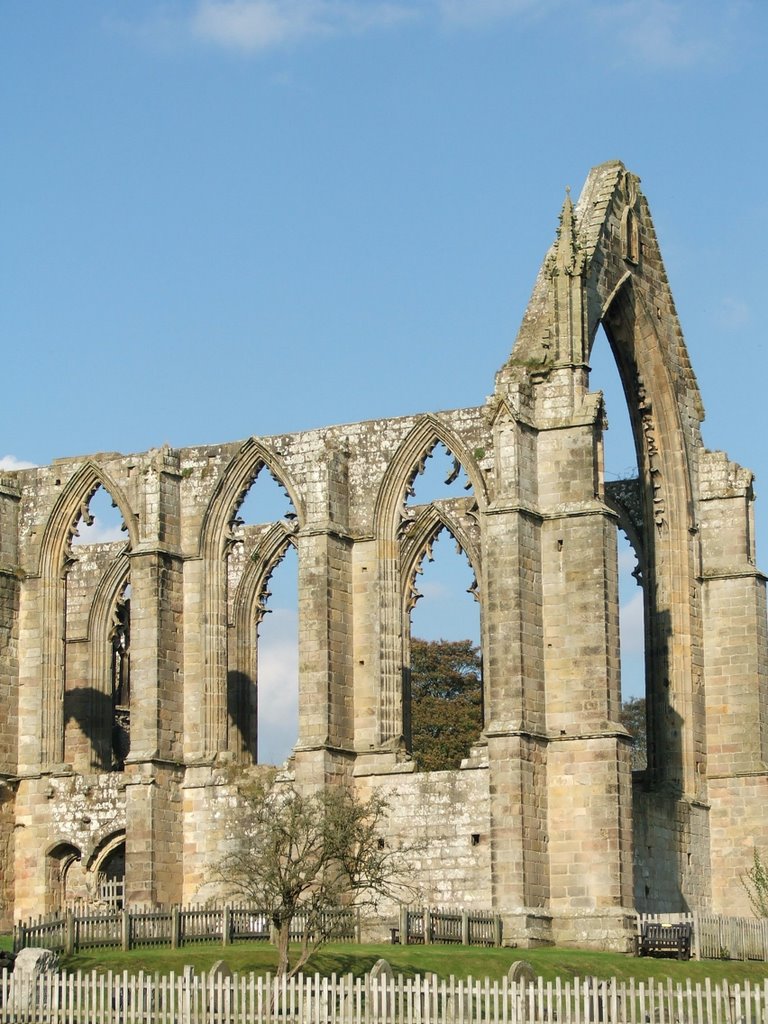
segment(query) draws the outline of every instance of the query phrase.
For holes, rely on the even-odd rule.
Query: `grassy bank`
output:
[[[432,972],[441,977],[501,978],[515,960],[526,959],[545,980],[590,976],[625,979],[667,978],[701,980],[708,977],[714,982],[725,979],[734,982],[768,980],[768,964],[733,961],[709,961],[681,963],[673,959],[637,958],[620,954],[571,949],[551,948],[529,950],[444,946],[411,946],[335,944],[326,946],[315,954],[307,966],[306,973],[363,975],[383,956],[396,972],[408,976]],[[188,963],[198,971],[206,971],[217,959],[225,959],[232,971],[266,973],[275,971],[276,953],[274,947],[259,943],[236,943],[224,949],[221,945],[205,943],[174,950],[167,948],[139,949],[126,953],[115,950],[90,950],[62,960],[66,969],[160,973],[180,972]]]

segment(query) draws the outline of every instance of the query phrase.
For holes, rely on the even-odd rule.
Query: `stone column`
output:
[[[0,848],[5,852],[0,861],[0,927],[9,931],[13,922],[14,894],[14,827],[16,786],[12,781],[17,769],[18,712],[18,678],[19,674],[18,647],[20,577],[18,551],[18,518],[19,492],[12,479],[0,476]]]
[[[700,513],[703,589],[707,787],[711,802],[711,867],[713,911],[749,915],[751,911],[740,878],[751,868],[754,847],[765,857],[768,846],[768,824],[764,811],[768,794],[768,639],[766,635],[765,577],[755,567],[752,473],[728,461],[723,452],[708,452],[702,460]]]
[[[544,522],[541,534],[544,657],[546,683],[548,826],[550,901],[555,938],[574,943],[585,937],[587,928],[601,933],[608,944],[621,947],[627,938],[627,916],[632,907],[631,750],[625,730],[618,724],[620,705],[619,614],[616,518],[602,501],[600,421],[596,396],[586,395],[572,416],[553,423],[539,433],[539,501]]]
[[[354,725],[352,651],[353,632],[352,619],[352,542],[347,529],[348,505],[347,457],[344,453],[329,451],[313,493],[308,496],[306,521],[299,534],[299,736],[295,755],[296,777],[298,785],[312,787],[339,778],[351,771]]]
[[[128,901],[154,903],[179,901],[182,890],[182,846],[181,806],[178,789],[182,772],[183,690],[183,590],[182,561],[179,549],[179,458],[167,448],[153,454],[152,464],[146,475],[141,542],[131,554],[131,747],[126,763],[126,889]]]
[[[496,500],[487,510],[483,526],[483,563],[485,567],[484,673],[491,802],[492,881],[494,906],[504,916],[504,936],[523,945],[549,940],[548,877],[546,842],[546,750],[541,608],[540,519],[536,508],[535,431],[511,416],[509,410],[501,406],[494,421],[494,443],[498,489]]]

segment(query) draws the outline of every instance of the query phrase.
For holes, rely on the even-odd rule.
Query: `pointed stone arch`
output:
[[[623,274],[601,303],[600,320],[614,356],[626,399],[638,462],[642,535],[640,550],[646,625],[646,689],[649,714],[648,771],[658,784],[695,796],[702,796],[703,709],[700,692],[703,669],[702,623],[698,578],[700,574],[694,496],[697,486],[700,438],[701,403],[665,278],[649,282],[642,271],[646,263],[657,264],[646,240],[642,264]]]
[[[415,519],[410,521],[406,535],[401,544],[401,619],[402,623],[401,678],[403,709],[403,733],[407,750],[412,751],[410,694],[411,638],[411,613],[417,601],[421,596],[416,588],[416,579],[425,558],[431,560],[432,546],[444,530],[449,534],[467,559],[474,575],[474,582],[468,591],[480,605],[482,616],[482,580],[480,546],[448,506],[456,503],[433,503],[420,508]]]
[[[57,500],[46,524],[39,555],[39,571],[42,647],[41,670],[41,762],[46,768],[63,762],[64,750],[63,694],[64,688],[65,589],[66,571],[71,557],[71,540],[80,518],[87,515],[88,503],[100,486],[109,494],[121,514],[128,533],[125,551],[132,550],[138,543],[138,525],[123,490],[94,462],[89,460],[80,467],[67,482]]]
[[[88,637],[90,644],[91,679],[95,690],[111,700],[112,694],[111,666],[112,662],[112,636],[114,612],[118,601],[130,580],[130,559],[126,552],[122,552],[111,564],[98,584],[90,610],[88,626]],[[113,718],[112,708],[103,700],[94,732],[94,753],[102,770],[112,767],[112,740]]]
[[[221,474],[205,514],[201,532],[200,548],[203,575],[203,607],[202,662],[203,688],[199,727],[200,741],[199,756],[208,761],[227,747],[227,629],[226,558],[229,546],[237,540],[232,530],[238,510],[259,473],[264,468],[287,493],[296,511],[298,528],[304,521],[304,505],[299,491],[277,455],[252,436],[246,441]]]
[[[408,492],[420,468],[435,446],[440,443],[456,458],[466,474],[479,510],[485,510],[488,499],[485,481],[474,457],[460,438],[435,415],[425,415],[419,419],[400,445],[388,467],[377,496],[374,512],[374,528],[378,546],[380,657],[379,741],[383,746],[401,742],[403,729],[403,697],[402,693],[404,628],[403,617],[401,543],[405,531],[413,520],[413,514],[406,511],[405,503]]]
[[[447,531],[461,549],[469,563],[475,576],[475,586],[472,591],[477,600],[481,600],[482,584],[480,553],[479,546],[464,528],[456,516],[451,515],[450,511],[441,505],[431,503],[420,510],[401,546],[401,563],[403,612],[406,616],[414,604],[409,595],[415,590],[415,576],[425,556],[428,556],[432,545],[443,530]]]
[[[272,575],[291,547],[298,547],[294,530],[279,522],[274,524],[262,538],[251,555],[234,597],[232,620],[230,627],[231,640],[228,644],[227,706],[228,712],[228,749],[241,759],[251,758],[255,762],[258,758],[258,646],[255,634],[266,610],[267,586]]]
[[[404,516],[400,514],[404,507],[408,491],[424,462],[437,444],[442,443],[449,453],[455,456],[468,478],[479,507],[483,510],[489,501],[484,477],[473,455],[460,438],[435,415],[427,414],[420,418],[398,448],[387,469],[377,496],[374,514],[375,531],[377,536],[392,536],[396,534]]]
[[[90,459],[82,465],[67,482],[59,496],[47,521],[40,548],[38,574],[42,577],[49,577],[63,569],[71,539],[78,522],[96,491],[101,487],[110,495],[121,515],[128,533],[127,549],[134,549],[139,541],[137,520],[131,511],[130,504],[121,487],[100,467]]]
[[[296,511],[299,524],[304,522],[305,511],[300,492],[278,455],[252,436],[242,446],[223,471],[217,483],[205,513],[200,536],[200,555],[210,558],[222,554],[231,540],[228,531],[233,518],[262,468],[266,468],[276,483],[286,491]]]

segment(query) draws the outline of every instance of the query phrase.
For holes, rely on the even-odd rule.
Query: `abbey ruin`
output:
[[[592,169],[576,206],[566,197],[555,242],[544,260],[512,354],[498,372],[491,397],[479,406],[193,448],[70,458],[0,476],[0,891],[3,925],[94,893],[96,878],[124,879],[126,900],[153,903],[194,902],[217,849],[228,765],[256,760],[258,627],[272,571],[290,547],[297,552],[299,607],[299,737],[286,769],[303,788],[331,782],[390,794],[392,835],[419,833],[427,845],[417,864],[428,902],[501,911],[507,942],[583,942],[623,948],[631,915],[638,910],[749,912],[740,880],[756,847],[768,852],[768,674],[764,578],[755,565],[752,474],[701,443],[702,406],[647,206],[635,176],[615,161]],[[485,728],[456,772],[414,773],[407,732],[410,620],[415,574],[437,534],[453,535],[474,569],[481,621]],[[649,764],[632,773],[630,738],[618,720],[621,700],[617,536],[621,529],[635,546],[644,595]],[[589,386],[589,353],[600,324],[611,344],[626,395],[639,467],[638,478],[607,485],[603,469],[604,402]],[[451,453],[470,485],[458,497],[407,505],[406,496],[427,455],[439,444]],[[237,511],[261,471],[285,487],[295,514],[271,523],[242,526]],[[125,523],[122,541],[73,544],[98,489],[111,496]]]

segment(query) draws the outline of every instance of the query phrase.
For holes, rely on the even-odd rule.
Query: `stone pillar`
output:
[[[586,395],[572,416],[539,433],[539,500],[543,520],[541,553],[548,746],[547,768],[550,899],[554,934],[560,941],[578,942],[589,929],[602,934],[607,945],[624,947],[627,915],[632,909],[631,749],[626,731],[618,724],[620,705],[619,615],[616,519],[601,499],[601,422],[596,396]]]
[[[19,663],[18,659],[20,574],[18,543],[18,521],[19,491],[10,478],[0,476],[0,776],[15,773],[17,756],[18,714],[18,685]]]
[[[752,473],[730,462],[723,452],[708,452],[702,460],[700,513],[703,589],[707,787],[711,805],[711,854],[712,910],[722,913],[752,913],[740,877],[751,868],[754,847],[764,856],[768,847],[768,823],[764,811],[768,794],[768,644],[766,633],[765,577],[755,566]]]
[[[546,840],[547,793],[541,606],[540,519],[536,509],[535,433],[500,407],[493,426],[498,490],[496,500],[486,511],[483,534],[483,563],[485,567],[484,646],[485,720],[490,774],[492,877],[494,907],[503,915],[505,937],[522,945],[549,940],[548,875]]]
[[[181,781],[183,710],[183,589],[182,562],[179,550],[179,471],[177,455],[166,448],[155,454],[146,478],[141,542],[131,554],[131,747],[126,763],[126,893],[129,902],[168,903],[181,899],[183,871],[179,862],[182,845],[181,804],[178,788]]]
[[[0,929],[9,930],[13,922],[14,894],[14,831],[16,787],[12,780],[17,770],[19,660],[18,655],[20,574],[18,551],[18,518],[19,492],[12,479],[0,476],[0,848],[5,852],[0,861]]]
[[[348,534],[348,491],[347,458],[344,453],[329,451],[322,467],[324,471],[307,503],[307,519],[299,535],[299,737],[295,753],[296,784],[312,787],[345,775],[351,770],[354,721],[354,700],[352,658],[352,541]]]

